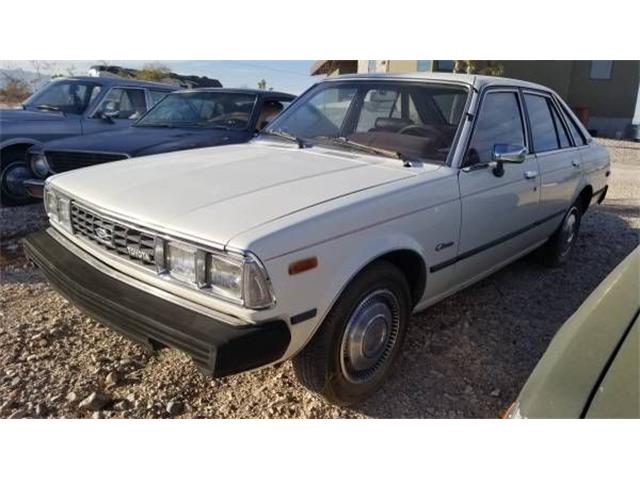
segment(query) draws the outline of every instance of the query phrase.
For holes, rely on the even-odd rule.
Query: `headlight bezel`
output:
[[[240,251],[218,250],[171,237],[165,237],[158,233],[154,250],[157,274],[163,279],[191,288],[212,297],[254,310],[262,310],[274,307],[276,302],[271,280],[265,267],[254,253],[247,251]],[[193,256],[193,264],[194,273],[188,277],[180,273],[172,273],[168,252],[172,248],[180,249],[184,252],[190,251]],[[233,288],[224,285],[219,281],[214,281],[214,265],[216,261],[236,268],[239,279],[238,285]],[[260,302],[250,301],[255,298],[250,289],[251,283],[256,281],[262,284],[266,290],[260,298]],[[220,268],[215,271],[220,272]]]
[[[44,185],[44,204],[45,210],[49,219],[52,224],[59,225],[67,231],[72,233],[73,231],[71,223],[71,198],[57,190],[52,188],[48,182]]]

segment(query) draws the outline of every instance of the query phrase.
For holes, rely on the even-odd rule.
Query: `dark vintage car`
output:
[[[245,142],[249,140],[294,99],[294,95],[278,92],[261,90],[209,88],[182,91],[169,94],[142,118],[129,128],[70,138],[50,142],[31,148],[28,153],[33,178],[24,181],[30,196],[41,198],[45,178],[53,174],[102,163],[153,154],[182,150]]]
[[[100,131],[121,129],[129,126],[169,92],[176,90],[174,86],[151,82],[102,77],[67,77],[53,80],[37,91],[17,109],[0,109],[0,194],[3,205],[17,205],[28,201],[29,197],[22,183],[32,175],[24,155],[31,146],[65,137],[91,134]]]

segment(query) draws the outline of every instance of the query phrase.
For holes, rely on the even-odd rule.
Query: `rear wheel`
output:
[[[24,186],[23,181],[31,177],[29,168],[24,158],[24,152],[19,150],[1,153],[0,184],[0,201],[3,206],[10,206],[21,205],[32,202],[32,200]]]
[[[392,264],[380,261],[369,267],[355,278],[340,297],[310,342],[293,360],[294,369],[299,382],[310,390],[323,396],[331,402],[342,405],[356,403],[365,399],[377,390],[390,374],[403,342],[411,309],[411,304],[408,284],[403,274]]]
[[[550,267],[557,267],[563,265],[568,259],[577,239],[579,231],[583,211],[580,203],[575,202],[566,214],[561,224],[556,231],[540,249],[538,253],[540,259],[543,264]]]

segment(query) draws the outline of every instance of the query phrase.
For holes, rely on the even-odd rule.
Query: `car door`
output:
[[[579,149],[573,146],[566,126],[551,95],[543,92],[526,90],[523,94],[532,139],[532,150],[537,158],[541,179],[541,188],[539,221],[541,232],[545,235],[550,235],[557,227],[563,214],[569,209],[579,184],[581,175],[581,158]]]
[[[526,132],[522,100],[518,89],[514,88],[488,89],[483,94],[463,164],[458,176],[461,201],[461,223],[455,275],[458,284],[467,284],[497,268],[534,245],[537,240],[534,226],[538,215],[539,189],[538,165],[534,155],[526,154],[522,163],[508,163],[499,168],[493,161],[493,151],[496,145],[510,145],[515,149],[529,148]]]
[[[144,89],[135,87],[112,87],[93,110],[89,112],[83,123],[83,134],[93,133],[109,129],[124,128],[129,126],[146,112],[147,108],[146,94]]]

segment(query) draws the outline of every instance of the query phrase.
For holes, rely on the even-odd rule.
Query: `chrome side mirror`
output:
[[[524,162],[528,153],[528,149],[521,145],[499,144],[495,144],[492,151],[492,162],[490,162],[490,166],[492,169],[494,174],[499,177],[503,176],[504,172],[504,163],[514,163],[518,164]]]

